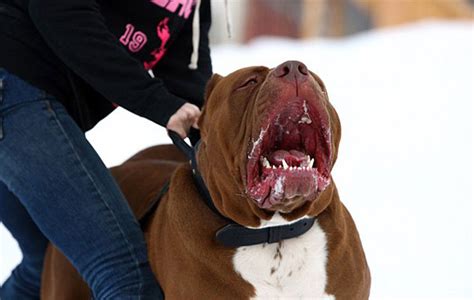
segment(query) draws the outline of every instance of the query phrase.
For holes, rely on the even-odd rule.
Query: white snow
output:
[[[212,48],[214,71],[224,75],[241,67],[255,65],[275,66],[286,60],[293,59],[302,61],[325,81],[331,101],[338,111],[342,125],[342,138],[338,160],[333,175],[342,199],[355,219],[363,242],[373,278],[372,299],[470,299],[472,295],[472,180],[472,153],[473,115],[472,110],[474,74],[474,23],[450,23],[428,22],[383,31],[371,32],[340,40],[315,40],[300,42],[289,40],[264,38],[244,46],[229,45]],[[137,151],[154,144],[168,142],[164,130],[153,124],[119,109],[89,133],[88,137],[108,166],[120,163]],[[21,258],[16,245],[4,228],[0,226],[0,283]]]

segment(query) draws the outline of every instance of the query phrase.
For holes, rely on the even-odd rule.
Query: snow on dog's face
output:
[[[224,214],[235,213],[236,208],[241,211],[248,207],[257,215],[277,211],[288,214],[297,209],[301,211],[304,206],[308,211],[312,203],[317,201],[319,196],[331,183],[331,170],[337,155],[337,149],[340,136],[340,125],[336,112],[329,102],[326,90],[320,78],[308,70],[304,64],[296,61],[288,61],[273,69],[262,67],[251,67],[239,70],[225,77],[214,75],[208,85],[206,105],[201,120],[201,126],[203,146],[199,153],[199,163],[214,200]]]

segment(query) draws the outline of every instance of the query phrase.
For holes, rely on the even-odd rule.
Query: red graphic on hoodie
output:
[[[150,61],[146,62],[144,62],[144,67],[147,71],[148,70],[152,69],[161,59],[164,55],[166,51],[165,46],[170,37],[170,33],[168,25],[169,19],[170,18],[166,18],[159,22],[157,26],[157,34],[160,40],[161,40],[161,44],[160,47],[152,51],[151,53],[154,57],[155,58]]]

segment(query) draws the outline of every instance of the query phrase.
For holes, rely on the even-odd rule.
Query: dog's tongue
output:
[[[305,156],[306,156],[303,152],[296,150],[292,150],[288,151],[284,150],[277,150],[269,155],[267,158],[272,165],[276,165],[277,166],[282,165],[283,158],[289,166],[298,166],[305,160]]]

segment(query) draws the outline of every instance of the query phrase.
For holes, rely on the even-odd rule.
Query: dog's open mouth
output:
[[[264,122],[258,137],[254,139],[248,158],[247,167],[247,193],[261,208],[270,209],[276,206],[288,204],[298,200],[309,201],[316,199],[318,193],[324,190],[330,182],[331,146],[331,137],[329,120],[326,112],[309,101],[298,97],[287,102],[284,108],[276,108]]]

